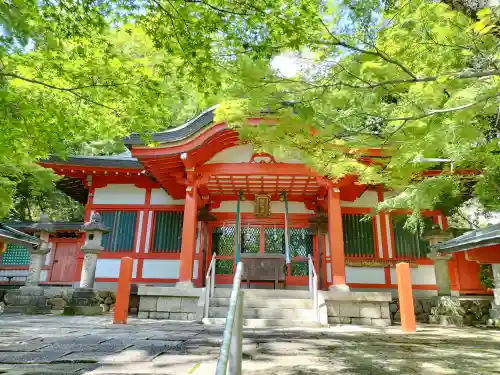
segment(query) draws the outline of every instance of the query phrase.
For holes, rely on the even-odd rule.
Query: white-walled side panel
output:
[[[135,185],[129,184],[110,184],[105,187],[101,188],[96,188],[94,193],[93,202],[95,204],[144,204],[145,202],[146,189],[136,187]]]
[[[255,152],[252,145],[247,144],[245,145],[234,146],[223,150],[215,155],[208,161],[204,164],[229,163],[249,163],[252,157]],[[301,164],[304,163],[297,158],[291,159],[275,156],[276,162],[281,163],[292,163]],[[258,162],[257,156],[254,160]]]
[[[420,265],[415,268],[410,268],[411,275],[412,285],[435,285],[436,283],[435,274],[433,265]],[[396,271],[392,266],[390,270],[391,274],[391,284],[397,284]]]
[[[148,218],[146,234],[145,247],[144,252],[147,253],[149,252],[149,246],[152,234],[152,223],[153,211],[149,211]]]
[[[132,278],[136,278],[137,277],[138,261],[137,259],[134,259],[133,263],[133,267]]]
[[[121,259],[98,259],[96,269],[96,278],[118,278],[119,276]],[[137,274],[138,260],[134,258],[133,264],[133,268],[132,277],[135,278]]]
[[[160,260],[146,259],[143,261],[142,278],[157,278],[178,279],[180,271],[180,260],[170,260],[172,259],[164,260]]]
[[[198,260],[194,260],[193,267],[193,279],[197,279],[198,277],[198,272],[199,262]]]
[[[346,282],[349,283],[377,284],[385,284],[385,276],[384,269],[380,267],[354,267],[346,266]]]
[[[328,234],[325,234],[325,253],[326,257],[330,257],[330,249],[329,238]]]
[[[347,201],[341,201],[341,206],[346,207],[375,207],[378,203],[378,197],[377,192],[373,191],[366,191],[359,197],[353,202]]]
[[[44,260],[44,264],[45,266],[49,266],[51,263],[52,258],[54,250],[56,246],[56,244],[52,242],[49,242],[49,251],[45,256]]]
[[[161,188],[156,188],[151,190],[151,193],[150,204],[155,205],[184,205],[184,199],[178,200],[173,199],[168,193]]]
[[[202,235],[202,222],[198,222],[197,228],[197,232],[196,249],[196,254],[199,254],[200,252],[201,243]]]
[[[138,253],[140,252],[140,245],[142,236],[142,232],[144,215],[144,211],[140,211],[139,215],[139,219],[138,228],[137,227],[138,234],[136,240],[135,252]]]
[[[380,216],[379,214],[375,216],[375,221],[377,236],[377,240],[379,252],[379,257],[382,258],[383,258],[383,247],[382,236],[381,223]]]
[[[208,161],[204,164],[229,163],[247,163],[250,161],[253,154],[254,153],[252,145],[246,144],[248,145],[241,145],[228,148],[220,152],[215,155]]]
[[[314,210],[308,210],[305,206],[303,202],[289,202],[289,214],[314,214]],[[212,210],[212,212],[222,212],[235,213],[236,211],[237,201],[222,201],[220,207]],[[285,210],[285,206],[284,202],[273,201],[271,204],[271,214],[284,214]],[[240,209],[242,213],[254,213],[254,201],[241,201],[240,204]]]
[[[120,266],[120,259],[98,259],[96,269],[96,278],[118,278],[119,274]]]
[[[327,282],[330,283],[332,282],[331,263],[330,262],[326,262],[326,268],[327,278]]]
[[[40,281],[47,281],[47,277],[48,275],[47,270],[42,270],[40,273]]]

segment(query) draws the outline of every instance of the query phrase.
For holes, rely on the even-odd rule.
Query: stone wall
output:
[[[138,292],[139,298],[139,307],[138,318],[149,319],[189,320],[201,320],[202,316],[202,306],[200,306],[201,289],[194,288],[190,289],[171,287],[139,286]]]
[[[162,319],[179,320],[197,320],[198,303],[199,299],[198,297],[191,297],[183,296],[185,297],[165,296],[141,296],[139,302],[139,309],[138,318]]]
[[[351,324],[362,325],[389,326],[391,323],[388,302],[369,302],[347,301],[326,301],[327,306],[328,320],[328,324]]]
[[[458,298],[460,302],[460,307],[464,310],[461,313],[464,325],[486,324],[489,318],[489,310],[491,306],[492,297],[482,296],[463,296]],[[424,323],[429,323],[429,317],[431,314],[431,309],[437,305],[437,298],[430,297],[428,298],[414,298],[414,308],[417,322]],[[399,302],[398,299],[394,299],[390,304],[391,321],[400,322]]]
[[[43,299],[48,307],[48,310],[58,313],[64,311],[72,297],[75,289],[68,287],[54,287],[50,286],[41,288],[43,291]],[[19,298],[27,299],[27,296],[17,296],[19,289],[0,289],[0,313],[4,310],[6,312],[24,312],[20,310],[16,311],[14,307]],[[92,296],[102,309],[102,313],[106,313],[114,310],[115,298],[115,293],[110,291],[94,291]]]
[[[320,304],[322,299],[326,305],[326,309],[329,324],[349,324],[362,325],[389,326],[391,323],[389,307],[389,303],[392,297],[390,293],[378,292],[357,292],[343,293],[322,291],[320,294]]]

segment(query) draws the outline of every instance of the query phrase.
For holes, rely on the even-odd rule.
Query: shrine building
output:
[[[131,155],[109,156],[71,156],[64,160],[53,158],[39,163],[62,177],[59,187],[75,199],[85,204],[85,221],[89,220],[93,212],[99,212],[103,223],[111,229],[103,238],[103,250],[98,257],[95,277],[97,286],[108,287],[116,284],[121,258],[126,256],[134,259],[133,283],[138,285],[203,287],[208,268],[215,253],[215,285],[223,287],[232,283],[236,260],[255,256],[264,268],[268,259],[286,258],[285,274],[276,284],[258,275],[249,285],[253,288],[268,288],[307,289],[309,285],[308,259],[311,257],[321,290],[396,292],[395,264],[403,260],[410,262],[413,288],[418,294],[437,294],[434,260],[427,258],[429,244],[418,235],[403,229],[405,210],[382,212],[368,219],[364,217],[380,202],[396,193],[382,187],[357,184],[356,176],[347,176],[336,182],[318,174],[299,160],[285,160],[273,155],[256,153],[251,145],[240,142],[237,132],[226,124],[214,122],[214,107],[178,127],[152,134],[153,147],[148,147],[140,136],[134,134],[124,140]],[[84,256],[79,250],[84,238],[61,223],[62,231],[72,235],[55,235],[51,253],[44,265],[45,284],[78,285]],[[483,294],[488,292],[478,280],[479,265],[466,259],[459,252],[449,261],[449,273],[453,294]],[[447,219],[438,211],[429,210],[422,213],[429,224],[437,224],[443,229],[447,229]],[[385,157],[379,149],[369,149],[361,158],[369,163]],[[52,270],[57,267],[57,278],[51,278]],[[250,122],[259,123],[262,119],[254,118]]]

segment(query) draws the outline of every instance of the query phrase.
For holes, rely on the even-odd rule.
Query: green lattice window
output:
[[[110,228],[110,232],[103,236],[103,243],[104,251],[111,252],[132,252],[134,248],[134,244],[137,218],[137,212],[131,211],[102,211],[100,213],[103,224]]]
[[[272,228],[264,228],[265,244],[265,253],[285,254],[285,235],[284,228],[276,227]]]
[[[260,227],[252,227],[246,226],[248,227],[241,227],[241,253],[258,253],[260,249],[260,238],[261,234],[260,231]]]
[[[219,256],[234,256],[235,236],[235,226],[225,226],[213,228],[212,235],[212,252],[216,253],[218,257]],[[216,274],[232,274],[234,266],[234,260],[226,259],[218,259],[216,263]]]
[[[289,228],[290,234],[290,248],[292,257],[306,257],[313,254],[313,236],[307,228]]]
[[[183,217],[183,212],[157,211],[155,214],[155,222],[152,247],[151,251],[154,253],[179,253],[181,248]]]
[[[308,262],[304,261],[299,261],[301,262],[292,262],[290,272],[291,272],[291,276],[308,276],[309,274],[309,269]]]
[[[1,265],[16,265],[25,266],[30,264],[30,255],[29,250],[25,247],[21,245],[13,244],[7,244],[7,248],[1,257]]]
[[[363,214],[343,214],[342,217],[344,248],[344,252],[346,256],[363,257],[375,257],[375,249],[373,227],[372,220],[368,220],[364,219],[365,215]]]
[[[404,222],[406,218],[406,215],[393,215],[392,218],[394,237],[394,242],[395,252],[394,257],[399,258],[421,258],[425,257],[429,250],[426,242],[421,239],[421,232],[424,230],[432,227],[433,223],[432,217],[424,218],[424,222],[423,227],[416,234],[404,228]]]

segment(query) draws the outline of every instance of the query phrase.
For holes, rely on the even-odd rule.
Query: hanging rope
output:
[[[240,260],[241,246],[241,232],[240,203],[243,194],[241,190],[238,194],[237,204],[236,215],[235,241],[235,260],[236,264],[238,264]]]
[[[290,242],[288,224],[289,223],[288,216],[288,201],[286,192],[283,192],[283,196],[285,205],[285,254],[286,264],[290,264],[291,262],[291,258],[289,242]]]

